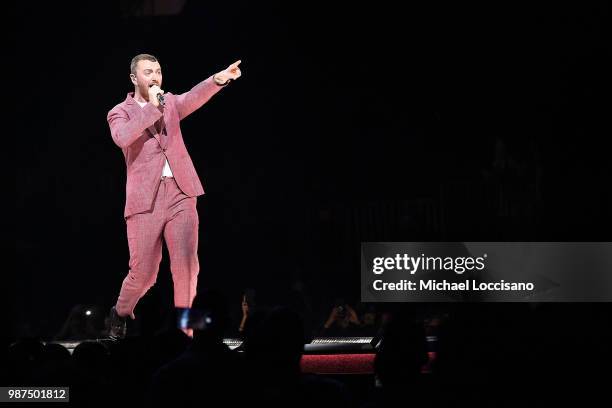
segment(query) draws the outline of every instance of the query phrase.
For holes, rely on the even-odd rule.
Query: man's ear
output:
[[[130,78],[132,83],[135,85],[137,85],[137,82],[135,74],[130,74]]]

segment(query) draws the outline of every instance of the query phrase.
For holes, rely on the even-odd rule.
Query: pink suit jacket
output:
[[[180,95],[164,94],[165,104],[163,111],[149,103],[142,107],[134,100],[133,93],[129,93],[126,99],[109,111],[107,118],[113,140],[123,151],[127,167],[126,199],[124,215],[125,219],[134,214],[151,210],[159,186],[164,164],[167,159],[176,182],[183,193],[191,197],[204,194],[204,190],[184,143],[180,128],[180,121],[199,108],[222,88],[213,81],[211,76],[194,87],[189,91]]]

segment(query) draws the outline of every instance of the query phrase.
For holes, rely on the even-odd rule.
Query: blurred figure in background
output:
[[[338,298],[335,302],[329,316],[323,326],[320,332],[321,336],[337,337],[344,336],[356,336],[360,334],[360,329],[361,323],[354,309],[342,298]]]
[[[244,353],[245,357],[242,388],[244,386],[243,403],[254,406],[277,407],[354,407],[355,403],[351,394],[343,384],[335,380],[315,375],[302,373],[300,363],[304,348],[305,339],[304,326],[299,313],[289,307],[276,307],[268,311],[260,310],[249,319],[245,329]]]
[[[104,315],[101,311],[100,307],[96,306],[76,304],[72,309],[68,317],[60,330],[53,339],[56,340],[76,340],[95,339],[103,337],[106,335]]]
[[[210,290],[205,290],[197,293],[190,311],[195,318],[189,320],[189,324],[193,330],[193,340],[190,347],[177,358],[162,367],[153,375],[149,395],[151,403],[171,406],[184,404],[193,405],[204,402],[211,406],[232,406],[236,399],[232,393],[239,382],[238,377],[239,373],[237,355],[223,343],[223,334],[228,327],[229,313],[226,299],[221,293]]]

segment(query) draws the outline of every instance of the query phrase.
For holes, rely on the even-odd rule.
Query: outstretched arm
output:
[[[239,326],[239,332],[244,332],[246,322],[247,322],[249,314],[249,306],[245,296],[243,296],[242,307],[243,316]]]
[[[327,320],[324,324],[324,329],[329,329],[333,324],[336,320],[338,316],[338,308],[336,307],[334,307],[331,312]]]
[[[237,79],[241,76],[241,72],[238,66],[242,61],[238,60],[223,70],[213,75],[200,83],[187,92],[176,96],[176,104],[179,115],[179,119],[183,119],[203,105],[223,87],[233,80]]]

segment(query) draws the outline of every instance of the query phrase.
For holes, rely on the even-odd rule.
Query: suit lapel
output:
[[[161,141],[160,136],[157,132],[155,128],[155,123],[147,128],[147,130],[160,144],[161,146]]]
[[[139,114],[141,109],[140,105],[133,99],[133,93],[129,93],[126,99],[126,105],[129,112],[132,117]],[[162,140],[160,133],[162,132],[157,132],[156,127],[155,129],[155,123],[146,129],[150,134],[152,136],[157,140],[160,146],[164,147],[165,145]],[[162,131],[165,127],[165,121],[162,115]]]
[[[161,126],[162,126],[160,134],[161,140],[161,145],[164,149],[167,145],[168,143],[168,136],[166,128],[165,117],[165,116],[162,117]]]
[[[166,127],[165,114],[165,110],[160,120],[158,121],[160,126],[158,134],[158,139],[162,148],[165,148],[168,142],[168,137]]]

